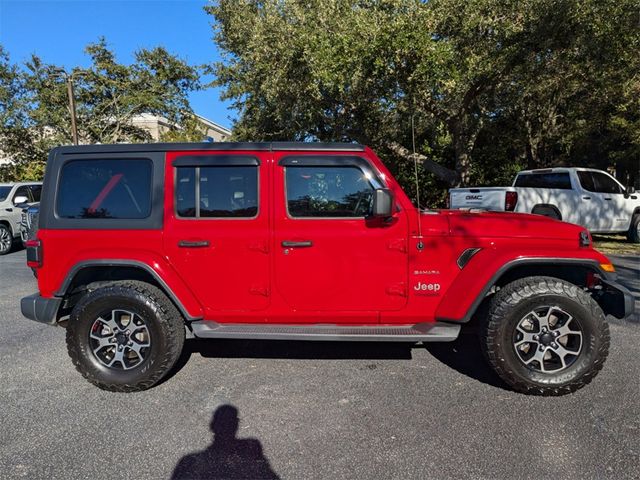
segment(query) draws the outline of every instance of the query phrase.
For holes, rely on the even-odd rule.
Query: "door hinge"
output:
[[[399,296],[406,297],[407,295],[407,291],[406,284],[404,283],[400,283],[396,284],[390,285],[386,287],[386,293],[389,295]]]
[[[389,250],[396,250],[406,254],[407,250],[406,239],[402,238],[401,239],[397,239],[389,241],[388,246]]]

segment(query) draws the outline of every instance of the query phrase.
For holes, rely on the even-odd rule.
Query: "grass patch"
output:
[[[640,256],[640,244],[635,244],[628,242],[626,235],[606,235],[596,234],[593,235],[594,247],[603,253],[608,254],[631,255]]]

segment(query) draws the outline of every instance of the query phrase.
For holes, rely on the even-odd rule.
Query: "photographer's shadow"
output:
[[[223,405],[214,412],[210,427],[214,435],[213,443],[205,450],[187,455],[180,460],[173,472],[172,480],[187,479],[279,479],[278,475],[273,471],[268,460],[264,455],[261,443],[256,439],[247,438],[243,439],[236,438],[239,422],[237,409],[230,405]]]

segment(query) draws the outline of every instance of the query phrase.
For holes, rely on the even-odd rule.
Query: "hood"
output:
[[[547,239],[565,239],[577,242],[581,231],[585,231],[584,227],[560,221],[539,215],[505,212],[491,212],[487,211],[475,212],[456,210],[441,210],[439,213],[449,218],[449,226],[451,235],[483,237],[521,237]]]

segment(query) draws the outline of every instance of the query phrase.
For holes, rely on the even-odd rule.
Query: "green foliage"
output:
[[[433,205],[442,201],[444,188],[450,184],[509,184],[517,169],[560,164],[606,166],[616,162],[620,171],[638,162],[638,88],[640,21],[637,0],[307,0],[221,0],[205,8],[214,19],[215,40],[224,54],[222,61],[209,68],[241,114],[233,132],[239,140],[288,140],[359,141],[375,148],[409,191],[413,191],[413,167],[392,143],[412,147],[411,122],[414,118],[417,150],[428,159],[453,171],[455,182],[445,175],[435,178],[427,161],[421,170],[420,181],[428,196],[421,203]]]
[[[132,124],[131,119],[139,114],[148,113],[163,117],[173,124],[192,123],[193,116],[187,96],[190,91],[199,88],[199,71],[160,47],[137,51],[133,65],[119,64],[110,48],[102,38],[98,43],[88,45],[85,50],[92,62],[88,69],[75,69],[71,72],[76,102],[79,143],[103,143],[146,142],[152,140],[147,131]],[[67,84],[58,66],[46,64],[35,55],[21,68],[10,64],[8,57],[0,47],[0,117],[2,121],[0,132],[0,151],[13,162],[0,168],[0,180],[35,179],[41,178],[48,153],[55,146],[72,143]]]
[[[170,130],[161,134],[160,141],[165,142],[202,142],[206,135],[205,129],[195,116],[196,115],[184,115],[180,122],[179,127]]]

